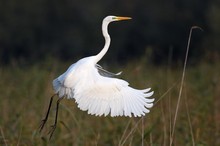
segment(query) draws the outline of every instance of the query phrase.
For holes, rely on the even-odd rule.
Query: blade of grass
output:
[[[154,105],[155,105],[167,95],[177,84],[179,81],[175,82],[177,83],[173,83],[173,85],[162,95],[161,95],[157,101],[155,101]]]
[[[4,133],[1,127],[0,128],[1,133],[5,146],[7,146],[7,142],[5,138]],[[3,143],[2,142],[2,144],[3,144]]]
[[[184,98],[185,96],[185,103],[187,115],[189,125],[191,137],[192,139],[192,146],[195,146],[195,141],[193,131],[192,125],[190,117],[188,104],[187,99],[186,92]]]
[[[186,68],[188,57],[189,48],[191,39],[191,37],[193,29],[198,29],[202,30],[201,28],[197,26],[192,26],[194,27],[191,27],[188,39],[187,47],[186,52],[184,64],[182,75],[180,87],[178,99],[176,108],[175,112],[173,125],[172,132],[171,136],[170,145],[171,146],[173,142],[173,139],[175,131],[176,121],[178,113],[180,103],[182,92],[184,82],[185,76]]]
[[[142,119],[139,119],[131,130],[130,132],[125,138],[121,145],[122,146],[124,145],[127,140],[136,129],[141,120]]]
[[[168,62],[167,77],[167,84],[168,88],[171,82],[170,79],[171,81],[171,67],[173,55],[173,47],[170,47],[169,50]],[[171,92],[169,92],[168,95],[168,109],[169,117],[168,115],[169,120],[168,118],[169,124],[169,138],[171,137],[172,125],[172,115],[171,100]],[[166,138],[164,144],[166,145]]]
[[[150,133],[150,146],[153,146],[153,142],[152,133]]]
[[[121,146],[122,141],[124,138],[129,126],[131,122],[131,118],[129,121],[130,122],[128,122],[126,127],[120,140],[118,145]]]
[[[142,139],[142,146],[144,146],[144,117],[140,118],[142,119],[142,129],[141,127],[142,131],[141,135]]]
[[[161,102],[160,106],[161,104],[161,119],[163,123],[163,143],[162,141],[163,145],[164,146],[166,146],[166,141],[167,137],[166,139],[167,135],[167,132],[166,121],[164,109],[163,104],[163,102]]]
[[[18,139],[17,146],[21,145],[20,144],[20,142],[22,131],[22,126],[21,128]]]

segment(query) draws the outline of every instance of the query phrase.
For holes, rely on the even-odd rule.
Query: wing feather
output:
[[[108,71],[102,68],[103,67],[97,64],[96,65],[95,67],[98,69],[99,74],[105,77],[115,77],[121,75],[122,72],[114,73]]]
[[[129,84],[125,81],[120,79],[103,77],[104,76],[99,76],[99,78],[97,78],[95,82],[86,82],[86,85],[80,85],[80,87],[75,86],[75,98],[79,108],[84,111],[88,110],[88,113],[93,115],[102,116],[102,115],[107,116],[109,113],[112,117],[119,116],[127,116],[131,117],[132,115],[136,117],[142,116],[149,112],[149,108],[153,107],[153,103],[154,99],[149,99],[148,97],[152,96],[153,92],[147,92],[151,90],[149,89],[141,90],[135,89],[129,86]]]

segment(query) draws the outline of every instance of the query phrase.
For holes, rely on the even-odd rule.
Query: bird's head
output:
[[[127,20],[132,19],[131,17],[127,17],[115,16],[108,16],[103,20],[106,21],[109,23],[115,21]]]

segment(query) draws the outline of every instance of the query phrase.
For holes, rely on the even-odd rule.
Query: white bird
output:
[[[64,97],[75,100],[81,110],[86,111],[90,114],[98,116],[105,116],[109,115],[112,117],[119,116],[138,117],[143,116],[147,113],[149,113],[149,110],[153,105],[154,98],[149,99],[148,97],[152,96],[154,92],[153,91],[149,92],[151,88],[140,90],[130,87],[128,82],[124,80],[116,78],[115,77],[121,74],[121,72],[116,74],[104,70],[101,66],[97,64],[107,52],[110,45],[111,39],[108,32],[108,26],[110,22],[116,21],[132,19],[129,17],[108,16],[103,19],[102,25],[102,32],[105,39],[105,43],[104,47],[101,52],[96,55],[88,57],[83,58],[78,61],[70,66],[65,73],[64,73],[57,78],[53,80],[53,86],[55,93],[51,98],[49,107],[46,116],[42,122],[40,126],[40,132],[43,128],[45,123],[46,123],[54,95],[58,95],[57,107],[55,121],[51,131],[51,137],[56,127],[58,113],[58,109],[60,100]]]

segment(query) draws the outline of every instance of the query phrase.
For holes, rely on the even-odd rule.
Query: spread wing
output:
[[[149,112],[149,108],[153,107],[153,103],[154,99],[147,98],[153,95],[153,91],[149,93],[150,89],[150,88],[142,90],[135,89],[131,87],[129,87],[127,82],[123,80],[120,79],[103,77],[102,76],[94,83],[87,83],[87,87],[86,85],[85,88],[80,87],[79,89],[76,85],[76,87],[74,91],[75,95],[74,98],[75,98],[79,108],[84,111],[88,110],[88,113],[94,115],[98,116],[105,115],[105,116],[109,114],[113,117],[118,116],[127,116],[131,117],[132,115],[136,117],[138,116],[139,117],[144,115]]]
[[[108,72],[98,65],[94,67],[90,66],[82,66],[82,64],[76,65],[78,64],[73,64],[66,72],[54,80],[53,84],[55,92],[61,97],[65,96],[68,98],[75,98],[79,108],[84,111],[88,111],[88,113],[94,115],[98,116],[105,115],[109,115],[113,117],[118,116],[129,116],[129,117],[133,116],[137,117],[142,116],[149,112],[149,108],[153,106],[154,99],[148,98],[153,95],[153,91],[149,92],[151,88],[140,90],[130,87],[128,82],[121,79],[113,78],[121,73],[116,74]]]

